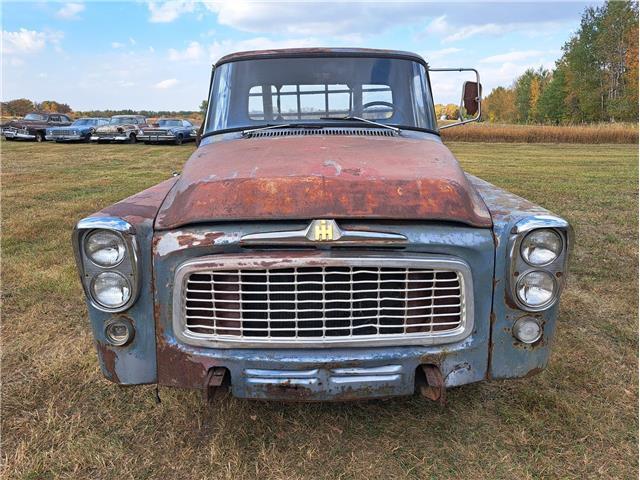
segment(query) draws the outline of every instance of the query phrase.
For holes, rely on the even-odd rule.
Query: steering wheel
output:
[[[384,106],[389,107],[392,111],[395,109],[393,104],[389,102],[383,101],[373,101],[365,104],[363,104],[362,109],[363,111],[369,108],[376,106]]]

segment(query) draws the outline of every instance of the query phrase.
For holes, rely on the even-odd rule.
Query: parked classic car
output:
[[[161,118],[156,123],[149,127],[142,128],[142,133],[138,136],[138,140],[147,143],[157,143],[170,142],[179,145],[184,142],[195,141],[197,132],[192,123],[186,120],[171,118]]]
[[[437,73],[420,56],[405,52],[359,49],[296,49],[236,53],[220,59],[214,68],[205,123],[198,147],[179,174],[79,221],[74,232],[74,247],[102,371],[108,380],[126,385],[151,383],[204,390],[209,396],[225,386],[242,398],[318,401],[409,395],[416,391],[430,399],[444,401],[446,388],[484,380],[527,377],[546,367],[558,317],[559,299],[566,277],[573,232],[566,221],[541,207],[463,171],[441,139],[432,100],[430,76]],[[481,93],[478,78],[463,85],[464,122],[479,119]]]
[[[25,140],[33,140],[40,142],[45,141],[45,133],[47,128],[55,126],[64,126],[72,124],[70,119],[66,114],[43,112],[33,112],[27,114],[23,119],[10,121],[1,126],[1,134],[8,140],[20,139]]]
[[[112,117],[107,125],[96,128],[94,133],[91,135],[90,140],[95,141],[99,143],[104,142],[113,142],[136,143],[138,137],[141,133],[140,129],[147,126],[147,121],[145,117],[141,115],[118,115]]]
[[[59,127],[47,128],[45,136],[46,140],[50,140],[58,142],[83,141],[89,141],[96,128],[108,124],[110,119],[106,118],[92,118],[88,117],[75,120],[71,125],[64,127]]]

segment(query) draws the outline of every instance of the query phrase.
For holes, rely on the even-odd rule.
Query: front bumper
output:
[[[29,134],[17,132],[9,131],[3,131],[2,134],[5,138],[10,139],[16,139],[35,140],[36,136],[33,134]]]
[[[79,135],[47,135],[46,134],[45,139],[51,141],[76,141],[83,140],[85,137],[82,136],[78,134]]]
[[[138,141],[151,142],[156,142],[175,141],[177,136],[171,135],[164,135],[146,134],[142,134],[137,137]]]
[[[126,141],[130,138],[129,137],[124,135],[116,135],[102,136],[92,135],[90,139],[92,141],[102,142],[102,141],[106,142],[115,141]]]

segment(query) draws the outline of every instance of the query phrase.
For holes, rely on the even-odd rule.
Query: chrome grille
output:
[[[429,262],[422,258],[396,262],[392,259],[344,259],[331,257],[320,260],[315,256],[307,262],[296,260],[297,265],[288,265],[284,258],[282,266],[269,261],[269,267],[247,265],[246,259],[240,268],[222,264],[213,269],[203,265],[185,272],[181,281],[180,312],[182,332],[191,340],[269,343],[347,343],[374,340],[434,339],[462,334],[469,324],[465,303],[469,296],[470,276],[463,263]]]
[[[55,129],[57,130],[52,130],[52,136],[67,136],[76,135],[76,134],[73,130],[67,129]]]

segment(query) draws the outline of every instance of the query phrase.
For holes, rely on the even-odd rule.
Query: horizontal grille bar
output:
[[[464,271],[464,263],[426,268],[423,261],[398,261],[399,265],[388,265],[394,259],[388,259],[379,265],[370,265],[371,259],[351,259],[343,266],[340,259],[332,258],[323,266],[314,258],[313,266],[305,265],[303,259],[294,267],[253,268],[250,259],[243,258],[237,269],[216,260],[215,268],[204,264],[189,268],[180,275],[177,308],[182,334],[200,344],[212,342],[299,344],[351,343],[364,341],[392,339],[400,345],[406,339],[453,336],[465,331],[467,326],[466,296],[470,282],[470,273]]]

